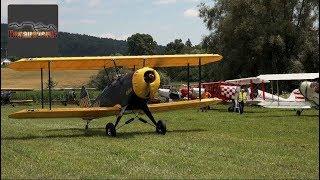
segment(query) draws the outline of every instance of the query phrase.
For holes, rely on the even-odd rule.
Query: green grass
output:
[[[294,111],[285,111],[248,107],[243,115],[226,112],[226,106],[216,106],[217,110],[211,110],[207,112],[200,112],[193,109],[168,112],[155,114],[156,119],[166,119],[168,131],[165,136],[156,134],[153,127],[137,122],[125,126],[119,130],[116,138],[105,137],[104,125],[108,122],[114,122],[114,117],[105,118],[94,121],[90,124],[91,128],[86,136],[84,132],[84,122],[77,119],[32,119],[18,120],[8,119],[8,114],[26,107],[18,106],[14,108],[7,106],[1,108],[1,166],[1,178],[92,178],[96,179],[109,178],[146,178],[150,179],[161,178],[201,178],[306,178],[319,179],[319,123],[317,110],[306,110],[300,117],[296,116]],[[128,114],[125,118],[129,118]]]

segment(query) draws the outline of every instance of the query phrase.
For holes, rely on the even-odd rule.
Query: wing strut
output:
[[[187,71],[187,96],[189,101],[190,97],[188,96],[190,96],[189,91],[190,93],[190,65],[188,62]]]
[[[279,87],[278,80],[276,81],[277,89],[277,93],[278,99],[277,97],[278,101],[278,107],[279,105]]]
[[[117,76],[118,78],[120,74],[119,72],[118,65],[117,67],[116,63],[114,59],[112,59],[115,69]]]
[[[51,91],[51,87],[52,86],[51,82],[52,84],[51,79],[51,65],[50,67],[51,62],[49,60],[48,65],[48,79],[49,93],[49,109],[51,110],[52,102]]]
[[[198,64],[199,70],[199,99],[201,102],[201,58],[199,58],[199,66]]]
[[[41,74],[40,72],[41,78],[41,104],[42,110],[44,107],[44,94],[43,89],[44,91],[43,86],[43,68],[41,68]]]
[[[146,59],[144,57],[143,62],[143,67],[145,67],[145,65]]]

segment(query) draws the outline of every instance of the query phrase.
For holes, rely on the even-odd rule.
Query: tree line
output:
[[[125,41],[116,40],[105,38],[101,38],[85,35],[59,32],[59,51],[62,56],[115,55],[138,55],[169,54],[214,53],[220,54],[224,57],[221,62],[203,66],[202,76],[204,81],[215,81],[256,76],[260,74],[281,73],[318,72],[319,64],[319,5],[317,0],[293,0],[289,1],[281,0],[276,0],[272,1],[268,0],[213,0],[212,3],[206,4],[202,3],[198,5],[199,11],[199,16],[203,21],[204,25],[210,32],[208,35],[204,36],[200,44],[193,45],[190,39],[184,42],[180,39],[175,39],[164,46],[158,45],[151,35],[139,33],[134,34]],[[177,69],[167,68],[160,70],[172,79],[170,81],[187,81],[187,75],[186,68],[181,67]],[[191,68],[191,81],[197,81],[198,73],[197,68]],[[3,38],[3,26],[1,25],[1,40]],[[0,45],[3,46],[3,40]]]

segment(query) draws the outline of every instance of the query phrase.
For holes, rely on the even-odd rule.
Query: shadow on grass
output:
[[[299,117],[297,118],[302,117],[319,117],[319,115],[315,114],[311,115],[307,114],[308,115],[303,115],[303,114],[299,116],[294,113],[293,114],[289,114],[288,116],[288,114],[284,115],[275,115],[261,116],[246,116],[248,117],[261,118],[272,117],[276,118],[278,117],[280,118],[283,117],[281,118],[286,117]]]
[[[73,134],[45,135],[31,135],[23,137],[6,137],[0,139],[2,140],[26,140],[43,139],[62,138],[67,138],[86,137],[104,137],[108,138],[105,133],[104,128],[90,128],[87,132],[83,129],[77,128],[71,128],[67,129],[58,129],[46,130],[49,131],[62,131],[69,130],[73,131],[75,130],[84,132],[81,134]],[[133,137],[139,135],[149,135],[153,134],[157,135],[158,134],[154,131],[149,131],[145,132],[121,132],[117,133],[117,137],[115,138],[120,138],[125,139]],[[200,132],[205,131],[207,131],[203,129],[191,129],[187,130],[175,130],[167,131],[167,134],[176,133]]]
[[[228,109],[211,109],[203,111],[206,112],[215,111],[222,112],[237,113],[239,112],[229,112]],[[260,113],[258,114],[263,113],[269,113],[266,111],[248,111],[244,110],[244,114],[245,113],[255,114]]]

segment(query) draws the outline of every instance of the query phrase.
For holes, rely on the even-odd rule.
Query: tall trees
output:
[[[205,4],[200,4],[200,16],[211,33],[203,39],[202,45],[208,52],[221,53],[224,57],[223,62],[219,66],[225,72],[223,76],[227,79],[254,76],[263,73],[309,72],[318,72],[319,42],[318,36],[319,28],[317,23],[319,18],[319,6],[317,1],[313,0],[294,0],[290,1],[282,0],[276,0],[272,1],[264,0],[259,1],[255,0],[215,0],[214,5],[210,7]]]
[[[190,39],[188,38],[189,39],[185,42],[185,46],[186,46],[190,48],[192,47],[192,44]]]
[[[127,39],[129,54],[132,55],[150,55],[155,54],[156,50],[157,44],[153,39],[151,35],[147,34],[143,34],[138,33],[134,34],[130,37]]]
[[[167,55],[168,54],[182,54],[184,50],[185,46],[181,39],[176,39],[172,42],[168,43],[165,49]]]

